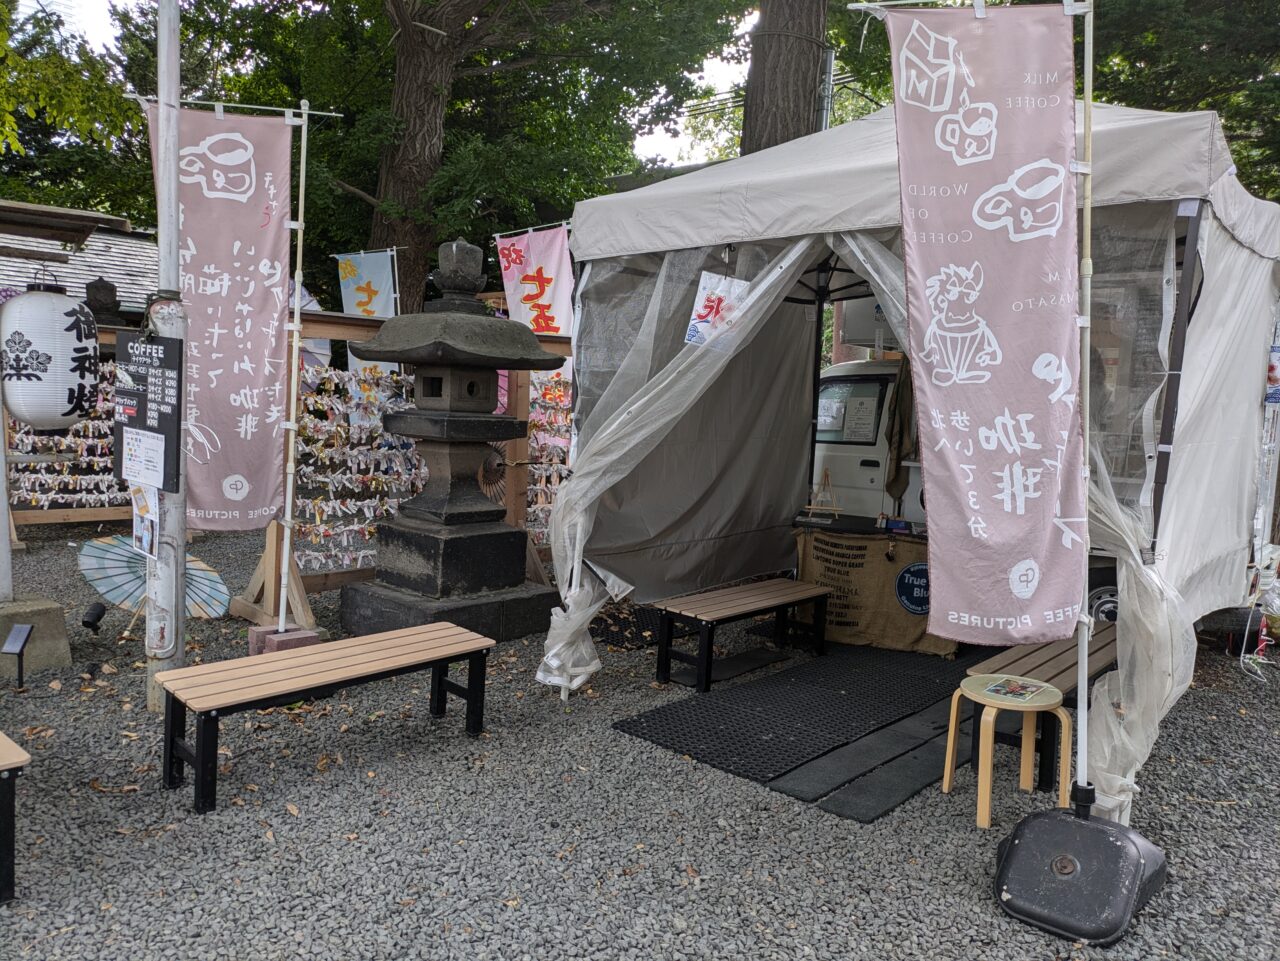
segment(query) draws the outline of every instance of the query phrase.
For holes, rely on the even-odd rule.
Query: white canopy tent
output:
[[[573,251],[581,267],[575,349],[577,451],[574,476],[561,490],[552,517],[552,549],[566,608],[554,615],[540,678],[568,691],[600,667],[586,625],[609,596],[651,600],[795,565],[791,519],[805,501],[812,411],[815,311],[802,303],[837,270],[866,280],[900,341],[906,344],[895,131],[891,109],[868,118],[635,191],[579,203],[573,219]],[[1149,755],[1161,719],[1189,684],[1195,656],[1194,618],[1242,600],[1254,519],[1267,358],[1280,298],[1280,207],[1251,198],[1238,181],[1215,113],[1170,114],[1097,104],[1094,113],[1094,469],[1089,510],[1094,546],[1117,557],[1120,581],[1119,666],[1094,687],[1090,769],[1101,809],[1127,820],[1137,770]],[[706,347],[683,343],[702,271],[726,274],[750,282],[725,331]]]

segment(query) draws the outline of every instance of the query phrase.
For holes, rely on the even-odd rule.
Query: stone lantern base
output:
[[[472,595],[457,595],[450,597],[432,597],[375,580],[344,586],[341,598],[341,618],[344,629],[353,634],[365,634],[416,626],[437,621],[446,621],[501,642],[547,631],[551,612],[561,601],[555,589],[528,582],[515,587]]]

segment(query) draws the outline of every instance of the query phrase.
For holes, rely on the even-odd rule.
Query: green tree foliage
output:
[[[1219,112],[1242,182],[1258,195],[1280,200],[1280,0],[1098,0],[1095,22],[1095,99],[1145,109],[1181,111],[1212,110]],[[857,75],[866,92],[887,102],[891,97],[891,66],[884,26],[861,13],[833,13],[831,36],[837,48],[837,61]],[[1077,83],[1082,73],[1083,45],[1077,42]],[[1081,18],[1076,18],[1077,37],[1082,29]]]
[[[375,211],[419,225],[432,244],[460,235],[483,245],[491,233],[562,218],[577,200],[607,190],[607,177],[637,169],[632,144],[636,131],[674,125],[683,102],[697,94],[692,72],[732,39],[733,25],[751,5],[750,0],[637,0],[630,2],[547,0],[484,3],[473,20],[448,29],[465,40],[445,92],[439,165],[406,202],[393,198],[379,180],[385,153],[408,133],[393,109],[398,44],[432,44],[433,33],[398,34],[383,0],[182,0],[182,84],[184,97],[286,106],[308,99],[314,109],[342,113],[342,118],[312,117],[309,135],[306,274],[326,305],[337,306],[337,276],[330,253],[370,247]],[[122,96],[126,90],[152,96],[155,88],[155,7],[150,4],[113,6],[119,49],[101,56],[51,30],[44,39],[95,78],[101,103],[98,136],[38,112],[28,131],[30,162],[0,156],[0,192],[40,202],[98,208],[126,215],[143,227],[155,221],[149,150],[140,110]],[[460,8],[458,0],[409,0],[419,21],[435,21]],[[492,29],[488,41],[470,44],[471,33],[487,21]]]
[[[91,51],[83,38],[65,36],[59,17],[39,12],[18,22],[12,1],[0,0],[0,127],[0,152],[26,153],[28,146],[23,137],[23,121],[48,124],[81,141],[104,143],[119,133],[127,117],[108,65]],[[33,135],[36,131],[28,125],[25,132]]]
[[[1213,110],[1220,114],[1242,182],[1259,196],[1280,200],[1280,0],[1098,0],[1095,27],[1095,95],[1097,100],[1148,109],[1180,111]],[[885,27],[866,14],[849,12],[841,1],[830,9],[828,39],[836,51],[837,72],[853,73],[855,80],[846,90],[847,111],[834,122],[849,120],[872,108],[870,99],[888,104],[892,98],[892,76]],[[741,109],[690,118],[685,130],[716,159],[736,156]],[[1077,57],[1083,57],[1082,43],[1077,44]]]
[[[1212,109],[1220,113],[1241,181],[1257,194],[1280,200],[1280,0],[1107,0],[1099,4],[1095,30],[1097,85],[1099,99],[1145,108],[1182,111]]]

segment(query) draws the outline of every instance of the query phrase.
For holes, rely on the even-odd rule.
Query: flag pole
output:
[[[286,381],[289,391],[289,414],[284,426],[286,450],[283,532],[280,544],[280,575],[277,631],[286,631],[289,600],[289,581],[292,570],[292,532],[294,520],[296,449],[300,371],[301,314],[303,267],[303,254],[309,102],[304,99],[301,103],[301,127],[298,200],[296,223],[294,289],[291,321],[285,325],[288,339]]]
[[[179,0],[160,0],[157,23],[157,223],[159,300],[148,307],[148,318],[157,335],[185,340],[188,324],[181,303],[180,288],[178,174],[180,75]],[[146,611],[147,709],[159,712],[163,706],[163,693],[153,675],[180,666],[184,663],[186,527],[185,455],[178,457],[178,493],[157,492],[158,506],[156,559],[148,562]]]
[[[1083,18],[1083,137],[1081,165],[1082,213],[1080,245],[1080,381],[1078,393],[1080,404],[1084,453],[1083,479],[1085,486],[1085,522],[1083,536],[1084,587],[1077,629],[1077,710],[1076,779],[1072,791],[1072,799],[1080,816],[1088,818],[1095,796],[1088,774],[1089,650],[1093,626],[1092,613],[1089,608],[1088,570],[1091,541],[1089,530],[1090,469],[1091,303],[1093,266],[1091,256],[1092,200],[1092,157],[1093,45],[1094,11],[1091,3]]]

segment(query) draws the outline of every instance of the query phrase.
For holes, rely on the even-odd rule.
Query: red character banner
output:
[[[182,109],[179,122],[180,251],[182,298],[189,320],[186,353],[185,442],[188,527],[204,530],[245,530],[265,527],[282,509],[284,493],[284,422],[287,416],[286,373],[291,201],[291,129],[285,119]],[[156,107],[147,109],[154,130]]]
[[[571,337],[573,324],[572,293],[574,284],[567,226],[561,226],[510,236],[495,237],[510,318],[526,325],[536,334]]]
[[[976,644],[1033,643],[1065,638],[1075,629],[1084,587],[1085,486],[1081,418],[1076,402],[1079,364],[1073,19],[1059,5],[987,7],[984,19],[969,9],[898,9],[887,13],[893,64],[909,333],[929,534],[930,632]]]

